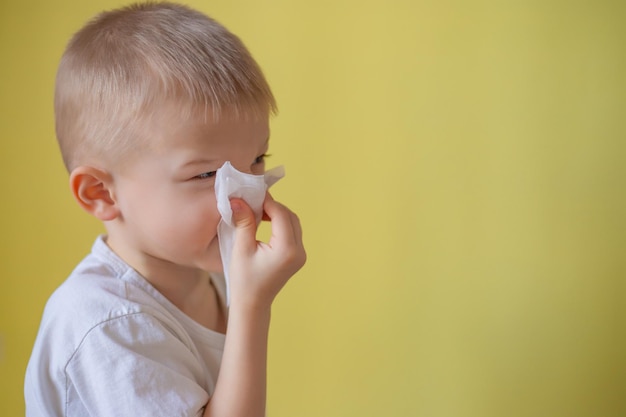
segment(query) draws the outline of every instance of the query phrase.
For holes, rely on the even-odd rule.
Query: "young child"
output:
[[[48,300],[26,375],[25,392],[27,416],[263,416],[265,411],[267,341],[272,301],[286,282],[306,261],[298,217],[267,194],[263,206],[263,219],[271,221],[272,235],[268,243],[256,242],[256,216],[242,199],[230,200],[236,230],[231,264],[222,266],[216,229],[220,221],[214,189],[215,172],[228,160],[237,170],[250,174],[263,174],[269,136],[269,117],[275,110],[275,102],[263,74],[240,40],[211,18],[184,6],[167,3],[146,3],[106,12],[96,17],[72,38],[59,66],[55,95],[56,129],[61,152],[70,175],[71,191],[81,208],[102,221],[107,233],[96,240],[91,252]],[[223,268],[230,268],[230,305],[225,304]]]

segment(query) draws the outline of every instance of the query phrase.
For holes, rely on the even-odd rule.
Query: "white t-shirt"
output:
[[[95,241],[91,252],[48,300],[26,373],[25,384],[26,415],[34,417],[59,416],[71,417],[80,416],[116,417],[127,416],[199,416],[214,390],[224,346],[225,335],[210,330],[193,321],[163,296],[141,276],[112,252],[101,237]],[[225,285],[223,277],[211,277],[223,303]]]

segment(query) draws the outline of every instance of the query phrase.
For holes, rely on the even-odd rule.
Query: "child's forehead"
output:
[[[270,133],[269,114],[262,115],[258,112],[243,113],[239,112],[225,112],[217,115],[209,109],[203,112],[181,112],[177,109],[170,106],[165,106],[158,112],[152,115],[143,126],[143,136],[151,146],[165,145],[172,143],[186,142],[190,144],[239,139],[249,142],[258,143],[267,141]]]
[[[164,121],[174,124],[205,126],[209,127],[221,124],[244,122],[261,122],[270,120],[271,111],[268,106],[262,105],[251,105],[243,103],[238,103],[220,108],[204,103],[197,103],[191,100],[177,99],[166,99],[159,103],[147,105],[144,112],[148,117],[143,118],[150,123],[158,125],[162,125]]]

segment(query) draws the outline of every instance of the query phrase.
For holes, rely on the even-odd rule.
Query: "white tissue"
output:
[[[258,224],[262,218],[264,201],[267,189],[284,176],[284,168],[280,166],[268,171],[263,175],[246,174],[237,170],[227,160],[222,167],[217,170],[215,184],[215,191],[217,199],[217,207],[222,218],[217,229],[221,257],[226,284],[226,303],[230,305],[230,294],[229,271],[231,256],[235,238],[235,230],[230,203],[230,198],[241,198],[250,206],[254,213]]]

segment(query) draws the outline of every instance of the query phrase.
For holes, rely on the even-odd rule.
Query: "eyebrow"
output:
[[[195,159],[184,163],[179,167],[181,168],[185,168],[190,166],[199,165],[207,165],[218,162],[218,159]],[[266,140],[264,142],[262,147],[264,148],[268,148],[269,144],[270,136],[268,136]]]
[[[268,135],[268,137],[266,139],[263,143],[262,148],[266,148],[270,146],[269,145],[270,135]]]
[[[192,160],[184,163],[179,167],[181,168],[185,168],[192,167],[198,165],[209,165],[217,162],[217,160],[199,159],[195,159],[197,160]]]

